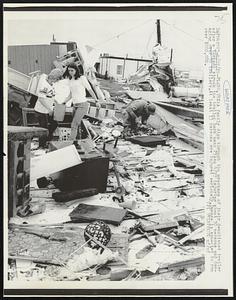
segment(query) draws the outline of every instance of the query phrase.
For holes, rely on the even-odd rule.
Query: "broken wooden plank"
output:
[[[185,158],[181,157],[177,156],[179,157],[174,157],[174,160],[184,165],[189,168],[193,168],[196,167],[203,171],[204,171],[204,166],[198,162],[194,161],[194,162]]]
[[[176,270],[186,268],[193,267],[197,267],[202,265],[205,264],[205,257],[201,256],[201,257],[196,258],[182,261],[171,264],[168,265],[168,270]]]
[[[200,151],[194,152],[184,151],[180,153],[174,153],[173,157],[186,156],[197,155],[201,155],[205,154],[202,152],[198,152]]]
[[[185,252],[189,252],[188,250],[183,247],[184,246],[179,245],[179,243],[165,234],[160,232],[161,231],[159,231],[155,229],[154,228],[154,232],[161,236],[165,239],[170,243],[176,247],[184,251]]]
[[[194,231],[190,234],[178,241],[179,244],[183,244],[187,241],[193,238],[194,238],[194,236],[198,234],[204,230],[204,225],[200,227]]]
[[[38,137],[47,136],[48,134],[48,130],[43,128],[37,127],[33,127],[15,126],[8,126],[8,140],[14,141],[31,139],[34,137]]]
[[[31,187],[30,192],[30,196],[34,198],[52,198],[52,194],[61,191],[58,189],[52,189],[46,188],[32,189]]]
[[[203,121],[204,117],[204,112],[197,109],[189,108],[178,105],[175,105],[170,103],[166,103],[159,101],[158,104],[159,106],[163,107],[172,113],[179,115],[181,115],[183,118],[188,117],[191,119],[195,118],[200,120]]]
[[[145,224],[142,222],[142,227],[144,231],[162,230],[167,230],[165,231],[175,228],[179,227],[178,226],[178,222],[176,221],[171,221],[169,222],[157,224],[153,224],[149,225]]]

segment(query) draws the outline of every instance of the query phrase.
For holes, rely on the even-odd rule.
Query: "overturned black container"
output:
[[[108,174],[109,162],[109,158],[101,157],[102,158],[89,159],[84,161],[80,164],[63,170],[59,172],[53,176],[54,182],[55,187],[60,189],[62,191],[69,191],[87,189],[92,188],[96,188],[100,194],[101,193],[106,191]]]

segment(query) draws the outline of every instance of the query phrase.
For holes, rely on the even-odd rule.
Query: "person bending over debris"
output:
[[[44,128],[49,130],[49,134],[48,137],[40,137],[39,140],[39,147],[44,148],[46,147],[47,140],[51,140],[53,136],[53,132],[54,132],[58,125],[58,124],[53,118],[53,107],[54,101],[55,91],[53,87],[53,84],[61,79],[63,74],[61,70],[57,68],[54,68],[45,78],[41,78],[39,82],[38,91],[37,93],[38,97],[36,104],[34,108],[37,113],[37,117],[39,122],[40,127]]]
[[[71,99],[74,107],[73,114],[73,119],[71,125],[71,133],[70,140],[76,141],[77,133],[80,140],[81,136],[80,131],[81,121],[84,116],[88,111],[89,107],[89,103],[87,102],[86,95],[86,88],[90,94],[95,101],[97,106],[100,106],[98,102],[97,98],[90,85],[86,77],[82,73],[78,67],[74,62],[68,65],[64,75],[64,77],[68,78],[68,83],[70,90],[70,94],[67,98],[63,103],[66,104]]]
[[[141,124],[146,125],[148,119],[150,115],[154,115],[156,109],[155,105],[151,103],[144,100],[133,100],[127,107],[124,113],[124,126],[130,126],[132,130],[136,130],[140,122],[139,120],[141,116]]]

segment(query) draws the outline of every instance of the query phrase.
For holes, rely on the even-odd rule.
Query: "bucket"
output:
[[[55,121],[59,121],[59,122],[64,120],[65,113],[66,109],[66,105],[62,104],[55,103],[57,104],[55,104],[54,113],[54,119]]]

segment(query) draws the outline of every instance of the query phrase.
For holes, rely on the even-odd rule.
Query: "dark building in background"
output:
[[[8,67],[12,68],[23,73],[28,75],[30,73],[39,70],[43,73],[48,74],[54,66],[53,63],[56,59],[58,55],[59,56],[65,55],[69,51],[74,51],[77,47],[76,42],[53,42],[48,45],[44,44],[40,45],[24,45],[8,46]]]

